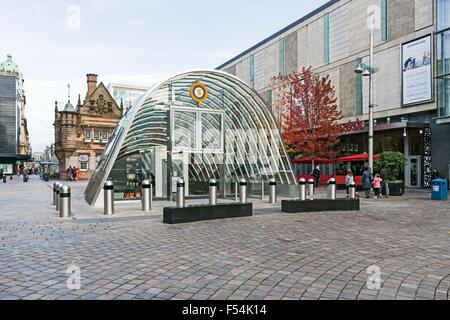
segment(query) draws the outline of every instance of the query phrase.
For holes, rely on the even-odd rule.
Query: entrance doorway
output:
[[[405,186],[407,187],[416,188],[420,188],[422,184],[421,173],[422,172],[421,167],[421,157],[419,156],[412,156],[414,157],[409,157],[408,160],[407,164],[405,168]]]

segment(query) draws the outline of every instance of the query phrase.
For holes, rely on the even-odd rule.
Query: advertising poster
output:
[[[427,36],[402,44],[402,91],[403,95],[402,102],[403,106],[425,102],[432,101],[433,98],[432,93],[432,49],[431,35],[427,35]]]

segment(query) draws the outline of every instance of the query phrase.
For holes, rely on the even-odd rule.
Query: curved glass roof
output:
[[[92,178],[85,192],[86,201],[90,204],[94,204],[116,161],[137,153],[144,154],[150,152],[152,148],[160,146],[167,147],[167,152],[184,151],[194,155],[196,163],[189,166],[189,180],[207,181],[219,171],[219,165],[224,167],[222,178],[230,182],[242,177],[252,181],[265,180],[275,176],[279,184],[296,185],[296,180],[273,114],[259,95],[239,79],[225,72],[214,70],[197,70],[182,73],[171,77],[155,86],[134,103],[128,110],[118,125]],[[191,96],[190,87],[198,81],[207,88],[208,95],[204,102],[196,102]],[[203,137],[196,140],[197,135]]]

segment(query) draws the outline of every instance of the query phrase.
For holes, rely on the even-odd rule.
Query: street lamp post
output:
[[[370,12],[370,38],[369,65],[368,67],[363,64],[358,65],[356,69],[355,68],[355,73],[361,74],[369,77],[369,122],[368,145],[368,162],[369,170],[370,174],[373,174],[373,137],[374,139],[373,133],[374,129],[373,108],[373,81],[372,77],[374,72],[373,61],[373,18],[374,12]]]

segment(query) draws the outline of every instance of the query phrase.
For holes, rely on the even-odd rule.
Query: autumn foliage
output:
[[[272,110],[279,123],[283,137],[289,153],[296,155],[296,157],[312,157],[313,159],[318,157],[331,159],[335,157],[337,153],[333,148],[339,141],[339,135],[337,129],[337,121],[341,119],[342,115],[336,104],[337,100],[334,89],[328,76],[322,77],[314,75],[310,68],[303,68],[300,74],[296,73],[285,76],[279,76],[272,78],[272,87],[274,90]]]

